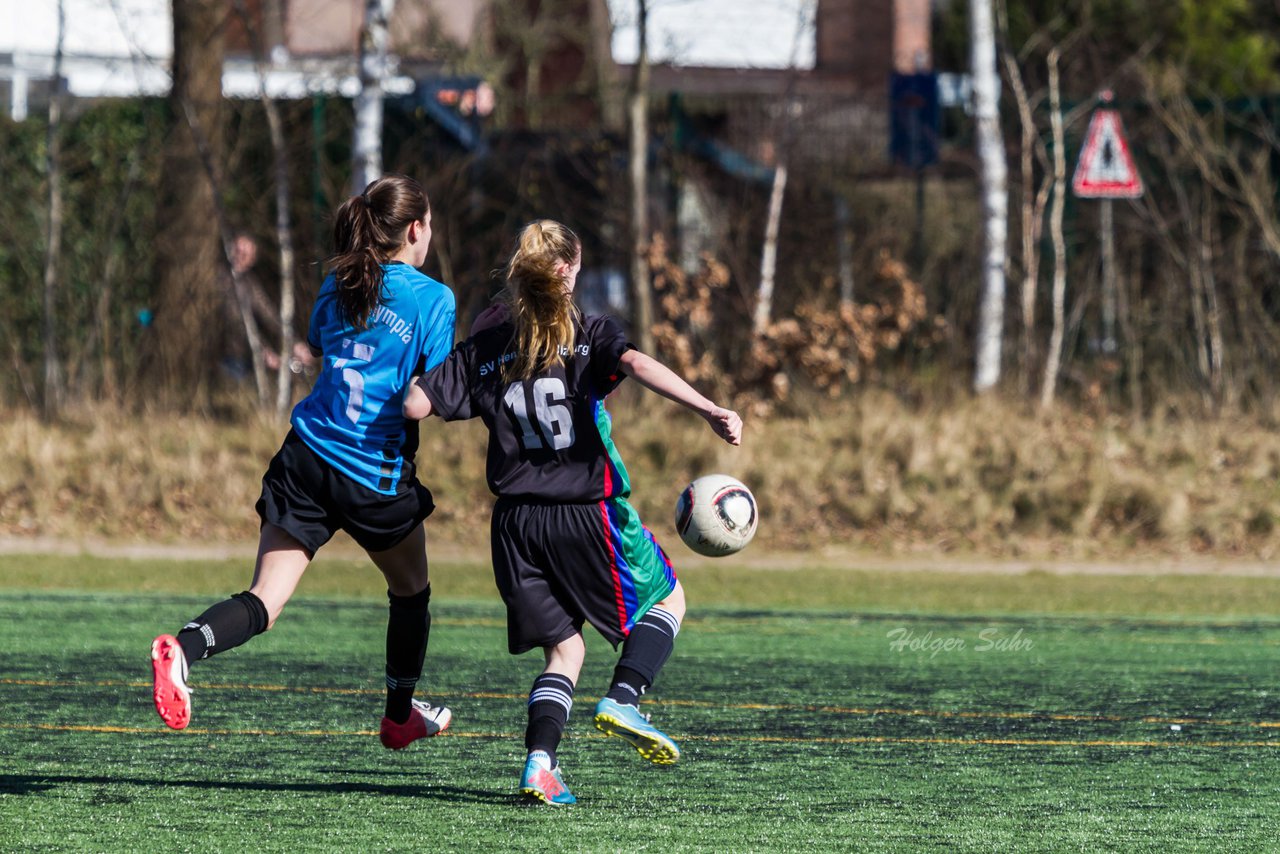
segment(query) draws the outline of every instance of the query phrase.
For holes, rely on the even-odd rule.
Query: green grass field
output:
[[[727,562],[685,571],[691,614],[646,709],[685,749],[680,765],[659,769],[590,727],[590,712],[614,661],[605,642],[589,635],[589,657],[560,759],[580,804],[564,810],[522,806],[514,795],[523,756],[524,697],[540,661],[506,655],[502,612],[479,565],[439,565],[427,691],[454,708],[454,726],[444,736],[392,754],[377,743],[385,608],[370,566],[319,562],[274,631],[193,670],[195,716],[189,731],[168,732],[150,707],[147,652],[153,634],[173,630],[220,595],[244,588],[243,564],[186,564],[163,575],[160,562],[2,556],[0,563],[0,850],[137,851],[184,850],[699,850],[714,851],[937,850],[1219,851],[1268,849],[1280,818],[1280,706],[1275,683],[1280,580],[1267,578],[1020,575],[740,569]]]

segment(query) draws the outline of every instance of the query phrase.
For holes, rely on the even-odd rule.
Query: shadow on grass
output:
[[[346,781],[334,783],[175,779],[166,779],[119,776],[37,774],[39,775],[0,774],[0,794],[28,795],[45,793],[61,786],[78,786],[129,785],[150,788],[167,788],[180,787],[198,790],[217,790],[308,793],[313,794],[366,794],[382,796],[414,797],[453,803],[510,804],[516,802],[512,794],[447,786],[395,784],[391,785]]]

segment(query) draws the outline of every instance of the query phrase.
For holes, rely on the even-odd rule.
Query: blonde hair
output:
[[[516,330],[517,358],[504,368],[504,378],[521,380],[528,379],[562,362],[561,349],[573,349],[575,334],[575,323],[578,313],[564,276],[557,268],[560,262],[573,266],[580,256],[581,242],[574,232],[559,222],[548,220],[539,220],[527,224],[520,232],[515,249],[505,267],[504,275],[506,286],[504,297]]]

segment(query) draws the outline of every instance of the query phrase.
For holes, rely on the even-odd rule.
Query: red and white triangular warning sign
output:
[[[1143,185],[1131,154],[1118,111],[1111,109],[1098,109],[1093,114],[1086,135],[1085,142],[1073,178],[1073,191],[1079,198],[1135,198],[1143,195]]]

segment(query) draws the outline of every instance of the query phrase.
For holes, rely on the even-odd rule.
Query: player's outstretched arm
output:
[[[420,377],[414,376],[410,381],[405,393],[402,409],[403,415],[406,419],[415,420],[422,420],[434,413],[430,400],[419,384]]]
[[[628,350],[619,361],[620,369],[645,387],[698,413],[707,421],[715,433],[731,445],[741,444],[742,420],[736,412],[718,406],[697,391],[684,380],[660,362],[636,350]]]

